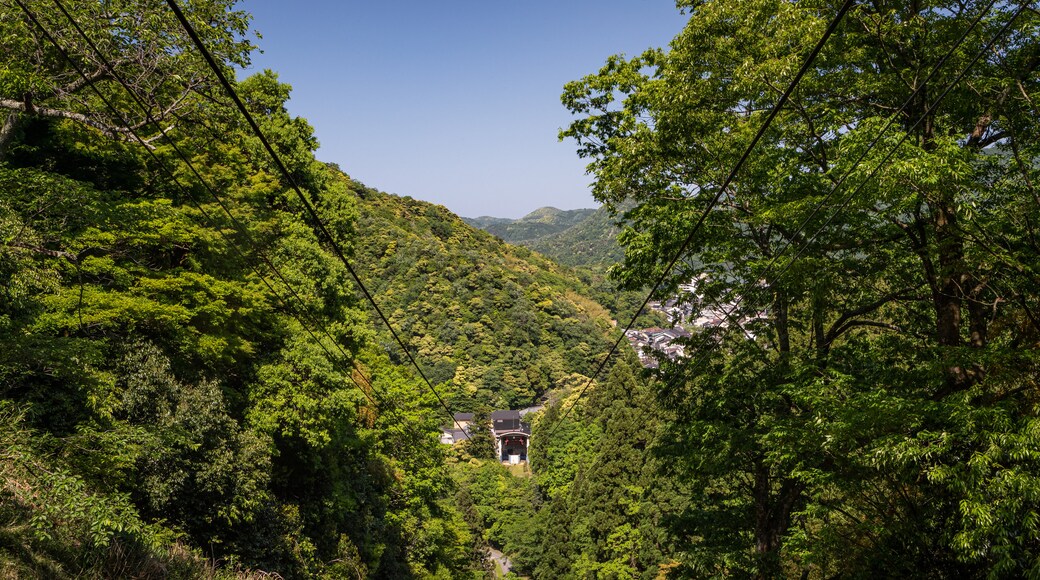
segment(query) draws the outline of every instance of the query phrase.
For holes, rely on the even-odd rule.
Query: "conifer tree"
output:
[[[470,425],[469,432],[469,438],[466,444],[466,450],[472,457],[481,459],[492,460],[496,459],[496,445],[492,430],[489,410],[485,407],[482,407],[475,412],[473,421]]]

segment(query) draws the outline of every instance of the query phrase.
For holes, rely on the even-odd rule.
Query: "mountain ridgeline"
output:
[[[594,209],[560,210],[552,207],[542,207],[519,219],[497,218],[489,217],[461,218],[467,223],[488,232],[509,243],[528,247],[564,265],[575,267],[589,267],[600,270],[621,260],[623,255],[616,239],[620,230],[615,219],[605,207]]]
[[[580,223],[594,213],[594,209],[559,210],[553,207],[544,207],[533,211],[521,218],[515,219],[484,216],[473,218],[461,218],[468,224],[488,232],[509,243],[518,244],[535,240],[545,236],[561,232]]]

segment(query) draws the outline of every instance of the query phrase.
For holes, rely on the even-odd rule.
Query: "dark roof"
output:
[[[531,435],[531,429],[529,424],[517,422],[518,423],[511,423],[506,426],[496,426],[493,430],[493,435],[497,438],[509,433],[522,433],[526,435]]]
[[[492,412],[490,417],[492,421],[513,420],[520,420],[520,414],[518,410],[498,410]]]
[[[473,421],[474,417],[474,413],[465,413],[459,412],[454,414],[454,420],[459,421]]]

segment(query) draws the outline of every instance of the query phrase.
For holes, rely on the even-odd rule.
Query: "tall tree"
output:
[[[660,403],[679,412],[664,449],[703,493],[674,531],[685,543],[698,574],[752,573],[765,577],[783,573],[935,575],[981,570],[1026,573],[1037,560],[1034,490],[1040,489],[1040,474],[1030,452],[1036,419],[1032,396],[1038,313],[1031,266],[1038,256],[1032,217],[1040,207],[1032,186],[1036,169],[1037,15],[1019,4],[978,2],[877,2],[852,8],[726,192],[718,189],[837,8],[835,2],[721,1],[682,3],[691,18],[668,52],[652,51],[633,59],[613,57],[599,73],[567,85],[563,103],[580,117],[564,132],[590,161],[596,197],[611,207],[634,201],[622,239],[627,257],[618,277],[633,287],[666,274],[665,293],[694,278],[702,281],[690,302],[736,304],[732,319],[762,321],[696,339],[691,362],[666,369]],[[707,216],[673,271],[663,271],[702,214]]]
[[[474,419],[470,425],[469,436],[465,444],[466,451],[475,458],[500,461],[501,458],[496,456],[496,443],[492,429],[489,408],[482,407],[474,413]]]

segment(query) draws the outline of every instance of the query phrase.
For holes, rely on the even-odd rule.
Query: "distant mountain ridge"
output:
[[[619,230],[614,218],[605,208],[591,209],[561,210],[551,207],[542,207],[519,219],[500,218],[485,216],[474,218],[461,218],[468,224],[488,232],[509,243],[526,246],[562,264],[575,267],[584,266],[599,268],[621,261],[623,254],[616,240]]]
[[[475,218],[462,218],[463,222],[483,230],[509,243],[516,244],[522,244],[565,231],[569,228],[578,225],[598,210],[589,208],[572,210],[562,210],[552,207],[542,207],[518,219],[500,218],[488,216],[483,216]]]
[[[598,270],[619,262],[623,260],[624,254],[616,240],[620,230],[616,223],[616,218],[606,209],[601,207],[576,224],[564,230],[541,237],[522,244],[538,252],[551,258],[561,264],[574,267],[590,267]]]

